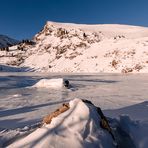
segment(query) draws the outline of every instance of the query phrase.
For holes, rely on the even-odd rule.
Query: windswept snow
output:
[[[144,37],[148,37],[148,28],[144,27],[136,26],[127,25],[111,24],[99,24],[101,25],[97,24],[95,25],[79,24],[65,23],[61,23],[49,21],[47,21],[46,25],[49,26],[55,26],[57,28],[64,27],[62,28],[73,29],[78,29],[78,30],[80,29],[87,32],[95,32],[102,31],[103,35],[109,38],[114,37],[118,34],[119,35],[121,34],[128,37],[129,38],[135,38]]]
[[[41,126],[43,127],[38,128],[33,132],[27,136],[23,137],[9,145],[8,144],[8,148],[23,148],[21,147],[28,148],[37,147],[42,148],[42,147],[46,148],[50,147],[59,148],[63,147],[67,148],[71,147],[72,148],[116,148],[117,146],[120,148],[124,147],[125,148],[147,148],[148,140],[148,124],[141,122],[133,121],[127,116],[123,115],[116,119],[108,119],[109,123],[112,128],[112,132],[115,138],[115,141],[108,131],[102,128],[100,125],[101,118],[96,109],[93,105],[85,103],[80,99],[75,99],[69,102],[70,108],[66,111],[58,116],[53,118],[50,124],[45,124]]]

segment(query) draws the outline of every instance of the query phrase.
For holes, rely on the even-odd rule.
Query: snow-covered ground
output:
[[[81,74],[83,75],[77,74],[54,74],[50,75],[46,73],[47,74],[29,73],[0,73],[0,142],[0,146],[4,147],[12,143],[18,139],[27,135],[31,133],[35,134],[41,131],[41,133],[37,135],[39,136],[43,135],[49,132],[48,131],[51,125],[48,125],[39,129],[38,128],[44,116],[50,113],[59,107],[63,103],[68,102],[75,98],[86,99],[90,100],[97,106],[101,107],[104,113],[109,119],[111,127],[116,128],[115,133],[117,141],[123,146],[131,145],[140,148],[147,148],[148,138],[148,118],[147,114],[148,110],[148,97],[147,89],[148,83],[147,78],[147,74],[122,75],[120,74]],[[71,87],[68,89],[63,87],[58,89],[46,88],[33,88],[32,86],[44,78],[45,79],[58,78],[62,78],[70,80]],[[72,131],[73,127],[69,129],[66,129],[66,132],[60,135],[60,131],[57,129],[58,134],[56,133],[57,137],[53,134],[49,135],[50,140],[54,139],[52,144],[57,143],[57,147],[58,145],[58,139],[64,138],[65,133],[69,133],[71,131],[74,141],[78,138],[77,144],[83,144],[77,147],[83,147],[86,139],[84,141],[85,134],[91,135],[92,134],[96,134],[86,131],[80,132],[80,137]],[[78,113],[74,112],[72,117],[77,115],[78,119],[85,115],[82,113],[88,113],[86,107],[83,105],[85,112],[84,112],[79,108],[74,110]],[[100,129],[102,140],[107,140],[110,136],[105,130]],[[89,125],[84,124],[81,127],[78,123],[78,126],[75,126],[76,130],[81,130]],[[87,115],[87,118],[90,117],[95,124],[96,120],[92,115]],[[65,122],[70,122],[71,115]],[[109,145],[105,146],[101,144],[106,148],[113,142],[108,142]],[[95,139],[94,135],[92,139],[97,141],[101,139]],[[46,139],[39,141],[42,143]],[[67,116],[64,113],[62,117]],[[54,120],[59,120],[60,116],[56,119]],[[61,127],[65,125],[66,124],[61,124]],[[67,143],[70,142],[65,139]],[[93,114],[93,108],[91,114]]]
[[[85,147],[94,148],[98,147],[103,148],[115,147],[117,143],[120,148],[147,148],[148,142],[148,94],[147,90],[148,84],[147,78],[148,74],[148,28],[135,26],[113,24],[95,25],[88,25],[47,22],[41,31],[35,35],[32,41],[26,40],[15,45],[17,41],[5,36],[0,35],[0,71],[4,72],[0,74],[0,147],[46,147],[71,147],[78,148]],[[89,106],[80,100],[85,99],[91,100],[96,106],[101,107],[109,122],[116,140],[113,140],[108,132],[100,127],[100,119],[96,113],[94,106]],[[41,125],[43,117],[57,109],[61,104],[66,102],[70,102],[70,109],[52,120],[51,124]],[[64,87],[65,80],[69,80],[70,86]],[[2,48],[13,44],[16,46],[6,48]],[[128,74],[126,73],[146,73],[144,74]],[[30,73],[32,72],[43,72],[41,73]],[[57,72],[55,74],[50,72]]]

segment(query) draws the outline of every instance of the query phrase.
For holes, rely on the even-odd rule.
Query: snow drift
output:
[[[51,148],[49,147],[60,148],[62,147],[69,148],[118,148],[116,147],[123,148],[147,148],[148,140],[148,126],[147,122],[137,121],[131,120],[129,116],[125,115],[121,115],[117,118],[107,118],[106,121],[110,124],[108,124],[112,131],[106,130],[107,124],[103,124],[104,120],[102,120],[102,116],[106,118],[103,114],[98,112],[99,107],[94,106],[89,100],[75,99],[65,104],[54,112],[46,116],[43,120],[43,124],[38,128],[32,132],[32,130],[27,133],[31,133],[25,137],[26,134],[22,132],[30,128],[26,126],[21,131],[7,131],[13,133],[10,135],[18,133],[18,135],[22,135],[21,138],[18,136],[12,140],[5,143],[5,147],[12,148],[23,148],[21,147],[30,148],[34,147],[37,148]],[[5,130],[4,133],[5,135]]]
[[[79,99],[75,99],[69,102],[69,104],[70,108],[66,111],[55,118],[53,118],[50,124],[45,124],[40,128],[39,128],[26,137],[20,140],[19,140],[8,146],[9,148],[36,147],[43,147],[45,148],[50,147],[59,148],[63,147],[67,148],[71,147],[72,148],[86,148],[105,147],[103,148],[111,147],[109,148],[115,147],[113,144],[113,140],[110,134],[105,130],[100,127],[100,121],[101,119],[98,114],[94,106],[87,104],[83,102]]]
[[[31,87],[42,88],[58,88],[67,87],[68,89],[69,85],[69,81],[65,79],[61,78],[56,78],[58,79],[42,79],[38,81],[40,82],[38,82],[34,85]]]

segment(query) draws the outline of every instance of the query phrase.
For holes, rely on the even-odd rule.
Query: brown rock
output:
[[[42,123],[45,124],[43,123],[50,124],[53,118],[56,117],[62,113],[66,111],[70,108],[69,103],[64,103],[66,104],[62,104],[64,105],[58,109],[54,112],[53,112],[45,117],[43,119]]]

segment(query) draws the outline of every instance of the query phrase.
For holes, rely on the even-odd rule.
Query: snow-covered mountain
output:
[[[0,48],[6,47],[14,45],[18,43],[18,41],[9,37],[4,35],[0,35]]]
[[[17,65],[30,68],[36,71],[49,72],[112,72],[123,73],[134,72],[132,73],[141,72],[148,72],[148,28],[135,26],[111,24],[97,25],[89,25],[73,24],[63,23],[47,22],[43,29],[35,35],[33,40],[36,44],[30,45],[26,44],[22,46],[24,50],[15,52],[13,50],[13,55],[16,55],[16,58],[12,57],[11,60],[4,60],[3,58],[3,63],[6,63],[10,65]],[[9,54],[12,54],[9,50]],[[1,58],[0,62],[2,62]]]

